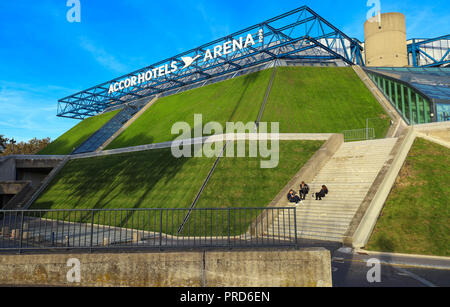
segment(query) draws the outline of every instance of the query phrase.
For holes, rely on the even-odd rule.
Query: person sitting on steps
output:
[[[302,200],[306,200],[306,197],[310,190],[309,186],[303,181],[300,186],[300,192],[299,190],[300,197]]]
[[[329,193],[328,188],[324,185],[323,184],[321,191],[315,194],[316,198],[316,200],[322,200],[322,198],[325,198],[328,193]]]
[[[287,197],[289,201],[289,202],[298,204],[301,200],[301,198],[297,195],[296,194],[294,190],[290,190],[288,195],[287,196]]]

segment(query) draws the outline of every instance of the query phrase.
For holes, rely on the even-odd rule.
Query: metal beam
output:
[[[179,88],[246,68],[284,57],[294,57],[298,59],[335,60],[341,60],[349,65],[362,64],[361,47],[358,41],[350,38],[312,10],[305,5],[296,9],[229,35],[141,69],[59,100],[58,111],[58,116],[79,118],[83,116],[83,109],[89,114],[94,110],[101,112],[109,107],[128,103],[132,101]],[[194,58],[225,43],[247,37],[250,33],[255,43],[241,50],[234,50],[230,53],[222,52],[209,61],[205,61],[201,64],[196,62],[186,69],[182,69],[184,62],[182,58]],[[135,86],[127,88],[117,92],[109,93],[110,86],[134,77],[138,78],[142,74],[166,65],[170,67],[173,62],[177,63],[177,69],[162,77],[158,76]],[[264,39],[261,44],[258,35],[259,31],[263,31]],[[318,49],[316,55],[310,53],[310,49]],[[304,45],[307,40],[312,45]],[[338,48],[340,44],[343,48]]]

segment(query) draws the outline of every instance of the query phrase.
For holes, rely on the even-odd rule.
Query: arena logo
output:
[[[245,39],[242,37],[229,41],[206,50],[203,56],[198,54],[195,58],[189,57],[182,57],[181,60],[185,63],[181,70],[186,69],[203,57],[203,62],[199,65],[201,65],[217,58],[231,54],[237,51],[251,47],[257,44],[253,38],[252,34],[248,34]],[[169,64],[166,64],[139,74],[118,82],[112,83],[109,88],[108,95],[128,88],[137,86],[143,83],[148,82],[154,79],[170,75],[179,70],[177,62],[173,61]],[[259,31],[259,43],[263,42],[264,33],[261,28]]]

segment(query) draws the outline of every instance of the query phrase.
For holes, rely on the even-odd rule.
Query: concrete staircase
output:
[[[306,200],[299,204],[296,211],[297,227],[297,236],[302,239],[341,242],[355,214],[368,193],[370,188],[384,165],[389,159],[397,138],[348,143],[344,143],[341,147],[316,176],[313,182],[309,184],[311,190]],[[330,191],[328,196],[321,201],[317,201],[311,197],[316,192],[320,191],[322,185],[326,185]],[[278,229],[280,220],[276,217],[270,231]],[[291,225],[291,235],[295,234],[295,229]],[[286,200],[286,206],[292,207]],[[300,187],[292,187],[297,191]],[[290,223],[294,225],[292,216]]]
[[[30,182],[30,184],[26,185],[23,189],[8,202],[3,209],[4,210],[18,210],[21,208],[23,208],[36,191],[36,188],[33,187]]]

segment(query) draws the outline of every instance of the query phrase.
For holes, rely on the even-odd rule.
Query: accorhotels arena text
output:
[[[154,69],[149,70],[140,74],[137,76],[133,76],[124,80],[111,84],[109,88],[108,94],[110,94],[138,85],[142,83],[151,81],[152,79],[170,75],[178,70],[177,62],[171,62],[171,64],[166,64]],[[223,44],[215,46],[214,48],[206,50],[203,59],[203,63],[207,62],[221,56],[230,54],[239,50],[245,49],[249,47],[257,44],[253,38],[252,34],[248,34],[246,38],[240,37],[239,40],[228,41]],[[196,58],[187,57],[181,58],[185,65],[182,69],[188,68],[194,62],[201,57],[199,54]],[[263,34],[261,29],[259,35],[259,42],[263,43]]]

